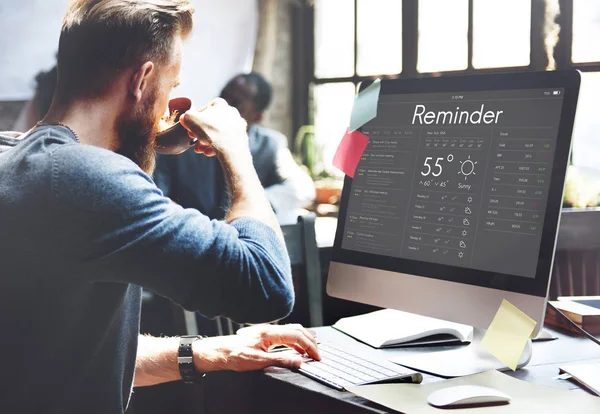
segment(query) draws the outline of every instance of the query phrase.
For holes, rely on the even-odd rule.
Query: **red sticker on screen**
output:
[[[369,142],[369,137],[356,130],[351,133],[348,128],[339,145],[333,159],[333,165],[342,171],[353,179],[358,164]]]

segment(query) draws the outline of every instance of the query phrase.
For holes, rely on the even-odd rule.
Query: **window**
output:
[[[417,70],[422,73],[455,70],[465,70],[468,66],[468,0],[419,0],[418,27],[418,57]]]
[[[321,147],[322,163],[321,168],[334,175],[342,176],[341,172],[331,166],[332,160],[336,149],[348,126],[355,92],[355,85],[351,82],[344,82],[342,83],[329,83],[313,86],[312,91],[314,106],[314,115],[315,139],[318,146]]]
[[[572,52],[572,62],[576,63],[600,61],[600,49],[597,42],[600,37],[600,3],[596,0],[573,0],[573,29]],[[593,38],[595,42],[590,42]]]
[[[315,0],[315,81],[311,88],[313,115],[316,145],[321,148],[323,167],[330,174],[341,176],[341,172],[331,166],[331,162],[336,149],[348,126],[356,87],[362,78],[371,76],[394,75],[402,72],[402,0]]]
[[[576,122],[574,130],[574,139],[572,153],[572,158],[573,164],[579,167],[598,169],[598,158],[600,154],[600,119],[599,115],[600,99],[600,72],[588,72],[582,74],[582,80],[578,104]]]
[[[315,74],[305,83],[311,85],[312,97],[312,119],[315,125],[315,140],[322,149],[323,163],[330,171],[342,175],[329,165],[334,152],[348,124],[352,103],[352,95],[361,81],[378,77],[415,77],[465,73],[544,70],[548,64],[543,31],[547,12],[560,5],[560,14],[557,21],[561,27],[556,51],[549,53],[556,58],[557,69],[577,68],[584,73],[573,141],[573,161],[575,165],[599,169],[597,161],[600,157],[600,123],[598,113],[600,106],[600,48],[597,44],[600,37],[600,1],[593,0],[322,0],[313,0],[315,5]]]
[[[361,76],[396,74],[402,72],[402,48],[401,44],[402,34],[402,11],[401,2],[396,0],[357,0],[357,74]]]
[[[473,68],[490,68],[528,66],[530,62],[531,0],[474,0],[473,5]]]
[[[354,0],[321,0],[315,2],[315,76],[321,78],[344,77],[354,75]]]
[[[598,115],[600,106],[600,52],[598,48],[598,40],[600,36],[600,2],[593,0],[574,0],[570,2],[563,2],[561,12],[572,15],[571,27],[572,31],[571,53],[564,67],[573,67],[582,71],[582,79],[577,111],[577,115],[573,135],[572,162],[576,166],[584,169],[593,176],[600,177],[600,169],[597,164],[600,156],[600,119]]]

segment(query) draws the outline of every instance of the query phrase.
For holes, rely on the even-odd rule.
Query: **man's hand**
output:
[[[188,130],[188,134],[193,138],[198,138],[195,148],[195,152],[204,154],[208,156],[220,155],[221,153],[228,154],[233,151],[240,151],[249,153],[249,148],[247,132],[247,123],[240,115],[237,109],[228,105],[222,98],[217,98],[199,111],[188,111],[180,117],[180,123]]]
[[[241,117],[237,109],[228,105],[222,98],[217,98],[205,107],[198,111],[188,111],[180,117],[180,122],[188,131],[190,137],[199,139],[195,146],[195,151],[210,156],[217,156],[221,164],[231,197],[231,206],[226,218],[227,223],[242,217],[250,217],[261,221],[269,226],[274,230],[282,242],[283,236],[277,220],[254,168],[249,146],[246,121]]]
[[[242,329],[235,335],[208,338],[194,342],[193,348],[195,359],[196,369],[200,372],[207,372],[219,370],[248,371],[253,370],[259,370],[272,365],[294,368],[300,367],[302,360],[301,354],[316,360],[320,359],[314,334],[297,324],[290,325],[266,325],[254,326]],[[300,355],[290,352],[268,352],[270,348],[279,345],[286,345],[297,351]]]

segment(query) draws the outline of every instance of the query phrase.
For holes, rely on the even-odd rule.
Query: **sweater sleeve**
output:
[[[252,218],[241,218],[229,224],[209,219],[193,209],[185,209],[170,202],[146,175],[130,160],[105,150],[79,144],[61,148],[53,153],[52,193],[56,210],[55,216],[60,224],[68,251],[61,252],[66,261],[81,268],[81,279],[93,282],[113,282],[134,283],[169,298],[189,310],[196,310],[209,317],[227,316],[239,322],[263,322],[283,318],[291,312],[294,301],[290,264],[285,246],[270,227]]]

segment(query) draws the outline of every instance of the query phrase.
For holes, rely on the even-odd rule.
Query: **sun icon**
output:
[[[467,159],[463,161],[460,161],[461,165],[460,167],[460,171],[457,173],[463,175],[465,179],[470,175],[476,175],[475,172],[475,166],[477,163],[477,161],[472,161],[470,158],[470,154]]]

